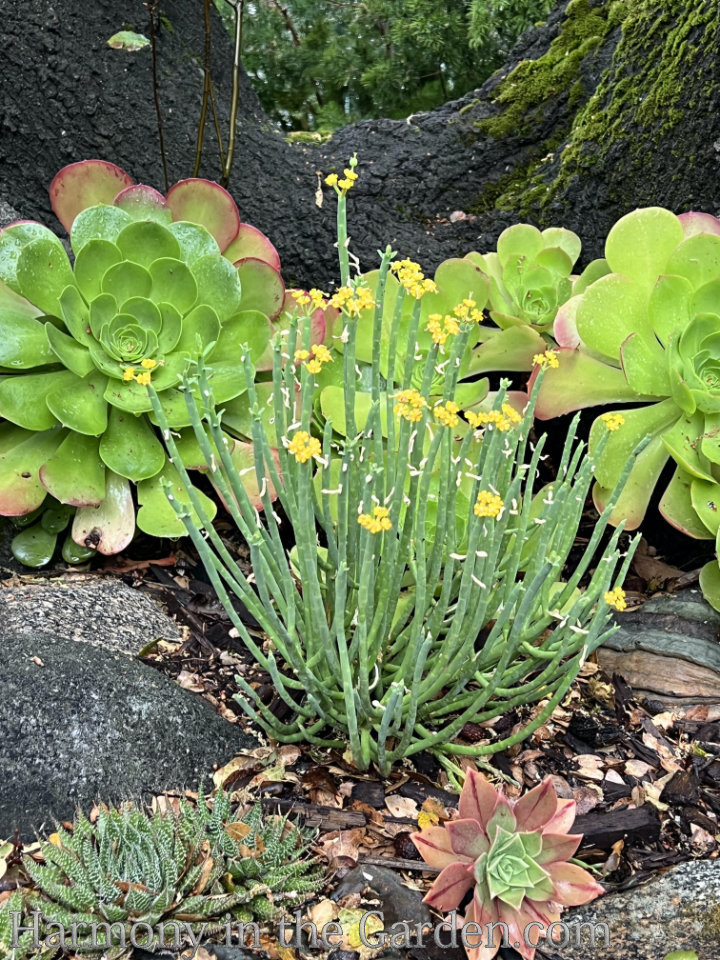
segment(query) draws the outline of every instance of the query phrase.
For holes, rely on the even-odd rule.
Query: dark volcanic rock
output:
[[[315,203],[323,174],[342,168],[354,150],[359,153],[361,177],[349,200],[351,245],[366,270],[376,265],[378,249],[390,242],[400,255],[418,258],[429,272],[445,258],[491,249],[503,228],[521,219],[570,227],[584,239],[584,261],[601,255],[604,238],[616,218],[637,206],[656,205],[716,212],[720,142],[718,58],[720,47],[720,9],[714,0],[645,0],[625,4],[609,0],[577,0],[559,4],[543,26],[529,30],[519,41],[504,68],[464,98],[401,120],[382,119],[350,125],[324,144],[289,143],[263,113],[245,76],[242,82],[236,158],[230,186],[244,219],[265,231],[279,249],[288,282],[330,286],[337,278],[333,192],[325,186],[323,209]],[[137,180],[163,187],[149,49],[130,54],[108,48],[106,39],[122,25],[147,33],[146,8],[136,0],[100,0],[82,5],[75,0],[1,0],[4,72],[13,80],[0,89],[0,197],[26,216],[60,229],[50,211],[47,190],[52,177],[66,163],[97,156],[123,166]],[[159,93],[170,181],[192,175],[202,91],[202,10],[195,0],[161,0],[158,42]],[[213,31],[213,73],[219,114],[226,129],[230,96],[232,44],[217,19]],[[208,123],[200,175],[217,179],[220,170],[214,132]]]
[[[16,827],[24,838],[33,837],[33,831],[57,818],[70,818],[77,804],[87,809],[97,800],[117,801],[172,789],[195,787],[210,776],[214,762],[221,765],[256,742],[213,712],[211,708],[151,668],[133,659],[83,643],[36,634],[32,636],[5,635],[2,642],[3,662],[0,703],[0,838],[8,837]]]

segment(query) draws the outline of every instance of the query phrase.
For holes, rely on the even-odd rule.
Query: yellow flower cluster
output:
[[[397,261],[391,264],[391,269],[397,276],[399,283],[416,299],[420,299],[425,293],[432,292],[436,292],[437,287],[434,281],[425,277],[421,269],[420,265],[413,261],[406,259],[407,260]]]
[[[336,188],[341,192],[345,193],[354,186],[355,182],[358,178],[358,174],[351,168],[345,168],[343,172],[344,178],[339,178],[337,174],[333,173],[328,175],[325,179],[325,183],[329,186]]]
[[[358,523],[372,534],[390,530],[392,526],[389,516],[389,510],[385,507],[377,506],[373,508],[372,514],[360,514],[358,517]]]
[[[454,335],[460,332],[460,328],[456,319],[449,315],[443,316],[437,313],[429,315],[426,329],[431,335],[434,342],[439,345],[444,345],[449,335]]]
[[[500,496],[487,490],[482,490],[478,493],[476,503],[474,506],[474,514],[479,517],[484,517],[497,518],[504,507],[504,502]]]
[[[306,361],[304,365],[311,374],[317,374],[321,372],[322,368],[325,363],[332,362],[333,358],[328,348],[322,344],[311,345],[312,358],[308,359],[308,352],[303,350],[301,351],[296,351],[295,358]],[[300,358],[297,354],[303,354]]]
[[[399,392],[394,398],[397,402],[394,408],[394,412],[410,422],[419,422],[422,418],[422,410],[427,407],[427,401],[416,389],[406,389]]]
[[[559,362],[556,351],[548,349],[542,354],[537,354],[533,356],[533,363],[544,369],[547,367],[552,368],[559,368]]]
[[[314,288],[306,292],[302,290],[292,290],[291,295],[296,302],[301,306],[310,306],[312,311],[326,307],[326,295],[320,290]]]
[[[314,457],[319,457],[321,453],[321,445],[318,439],[310,436],[308,432],[304,431],[297,431],[290,440],[287,448],[289,453],[294,456],[299,463],[304,463]]]
[[[434,408],[434,415],[437,421],[442,425],[448,427],[454,427],[458,425],[460,421],[459,414],[459,407],[454,401],[447,401],[447,402],[439,404]]]
[[[606,603],[618,611],[622,611],[627,608],[626,595],[624,589],[617,587],[612,590],[605,593],[604,598]]]
[[[477,429],[487,425],[491,425],[502,431],[507,431],[522,421],[522,416],[510,404],[504,403],[500,411],[494,410],[488,412],[475,413],[471,411],[465,411],[465,417],[473,428]]]
[[[141,361],[141,365],[143,372],[137,373],[134,367],[128,367],[123,370],[123,380],[126,382],[136,381],[140,386],[148,386],[151,382],[151,371],[158,365],[157,361],[151,358],[146,358]]]
[[[444,316],[438,313],[431,314],[428,318],[426,329],[431,335],[435,344],[444,345],[449,335],[457,335],[460,331],[460,322],[482,322],[483,317],[482,310],[478,309],[475,301],[470,298],[466,298],[453,309],[453,313]]]
[[[351,316],[357,316],[364,310],[375,308],[375,303],[372,292],[369,288],[362,286],[354,288],[347,286],[343,286],[333,295],[329,302],[330,306],[341,310]]]
[[[615,431],[625,424],[625,419],[623,415],[619,413],[606,413],[601,415],[600,419],[604,422],[609,431]]]

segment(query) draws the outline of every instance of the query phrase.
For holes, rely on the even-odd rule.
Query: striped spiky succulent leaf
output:
[[[88,925],[78,928],[77,953],[105,953],[109,958],[124,955],[133,924],[144,923],[153,927],[175,921],[182,931],[197,930],[208,936],[228,921],[268,920],[279,913],[278,901],[288,898],[300,899],[323,885],[322,870],[308,853],[311,841],[307,833],[289,824],[286,818],[263,818],[259,805],[242,816],[232,813],[229,796],[220,791],[211,810],[201,793],[195,806],[181,800],[178,813],[157,811],[152,815],[139,806],[101,807],[94,823],[78,811],[71,831],[59,826],[52,839],[41,843],[42,865],[33,857],[26,857],[23,865],[34,885],[23,901],[27,916],[39,909],[43,924],[54,921],[67,929],[74,923]],[[100,924],[91,938],[91,924]]]

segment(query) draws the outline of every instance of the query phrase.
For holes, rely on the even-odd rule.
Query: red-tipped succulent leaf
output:
[[[128,174],[116,165],[102,160],[92,159],[71,164],[60,170],[51,183],[49,190],[52,209],[69,234],[76,216],[85,209],[99,203],[112,204],[119,192],[133,185],[134,181]]]
[[[236,204],[231,195],[218,184],[204,179],[190,178],[179,182],[169,189],[166,199],[175,220],[189,221],[204,226],[216,240],[221,251],[225,251],[237,234],[240,227],[240,219]]]

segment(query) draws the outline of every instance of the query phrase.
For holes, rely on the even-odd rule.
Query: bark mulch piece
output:
[[[639,701],[620,675],[608,676],[593,662],[588,662],[560,708],[525,743],[489,757],[491,780],[503,780],[509,796],[516,796],[551,775],[559,796],[575,799],[579,810],[574,829],[585,834],[579,855],[614,889],[630,888],[660,869],[690,859],[717,856],[720,808],[720,724],[684,717],[650,701]],[[456,806],[457,795],[447,773],[434,756],[421,754],[384,781],[373,774],[359,774],[339,752],[299,745],[267,745],[215,772],[215,784],[230,787],[239,800],[259,796],[267,812],[281,812],[318,830],[317,849],[327,857],[331,877],[341,878],[358,863],[381,865],[400,871],[406,884],[423,891],[434,874],[419,857],[409,835],[421,826],[444,821]],[[145,661],[175,677],[183,687],[206,698],[230,723],[248,723],[234,696],[239,691],[234,676],[239,673],[266,693],[269,706],[280,714],[281,707],[267,678],[258,671],[206,582],[192,577],[186,569],[173,575],[171,568],[150,563],[141,571],[129,572],[185,626],[185,640],[179,644],[159,642]],[[499,718],[492,731],[468,724],[461,734],[465,742],[506,734],[532,714],[527,710]],[[238,610],[250,631],[258,627],[246,611]],[[458,766],[471,769],[473,762],[458,757]]]

